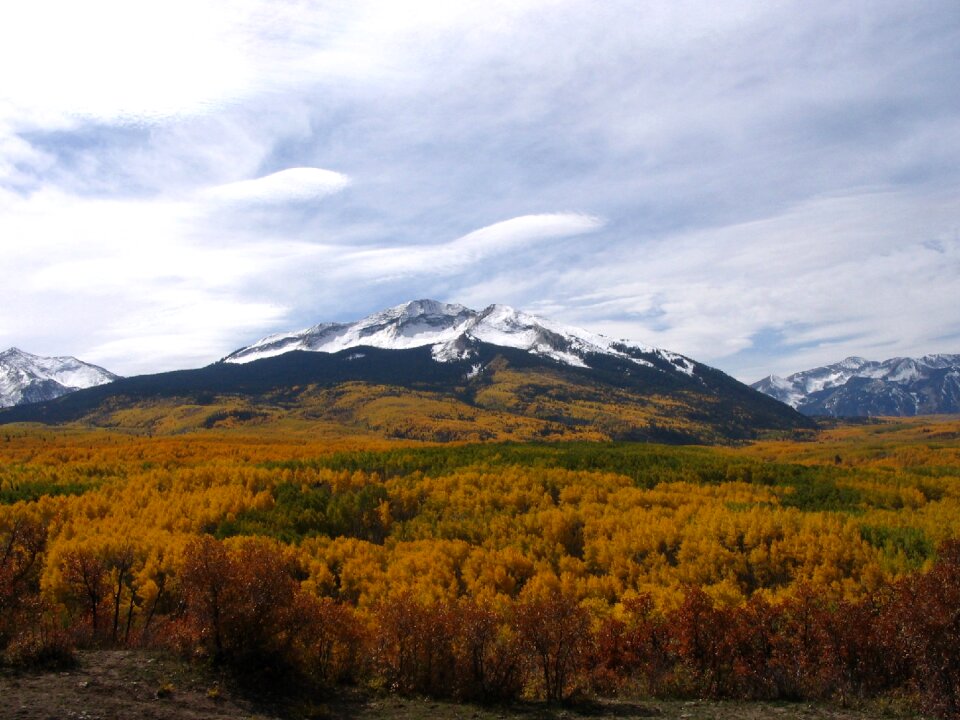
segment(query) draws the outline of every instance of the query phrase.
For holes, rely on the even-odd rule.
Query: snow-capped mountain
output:
[[[323,323],[300,331],[271,335],[232,353],[223,360],[228,363],[245,363],[297,350],[331,353],[362,346],[396,350],[430,346],[433,359],[438,362],[466,361],[476,354],[476,343],[518,349],[574,367],[590,367],[590,357],[599,355],[627,359],[637,364],[693,375],[697,364],[675,353],[623,340],[618,341],[574,327],[564,325],[502,305],[492,305],[479,312],[458,304],[448,304],[430,300],[416,300],[381,311],[353,323]]]
[[[864,416],[879,415],[912,415],[960,412],[960,355],[936,354],[915,358],[898,357],[879,362],[857,357],[849,357],[838,363],[796,373],[784,378],[772,375],[750,386],[789,405],[808,415]]]
[[[726,442],[756,437],[765,433],[805,433],[814,425],[809,419],[716,369],[671,352],[626,341],[618,341],[496,304],[479,312],[460,305],[418,299],[349,323],[326,323],[296,332],[272,335],[203,368],[124,378],[47,402],[0,410],[0,424],[19,422],[87,422],[121,428],[131,421],[140,430],[145,417],[187,405],[200,428],[215,427],[222,422],[320,421],[393,437],[445,440],[582,437],[669,442]],[[145,411],[129,417],[122,410],[142,407]]]
[[[0,354],[0,408],[50,400],[80,389],[102,385],[116,380],[117,376],[100,367],[83,362],[73,357],[43,357],[24,352],[14,347]]]

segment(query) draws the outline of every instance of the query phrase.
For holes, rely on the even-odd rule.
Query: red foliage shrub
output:
[[[67,631],[54,621],[46,619],[25,627],[12,638],[3,655],[4,661],[14,667],[49,670],[70,668],[76,664],[76,657],[72,638]]]
[[[576,686],[576,682],[584,671],[592,639],[590,630],[591,620],[589,612],[578,603],[575,597],[561,592],[555,592],[546,597],[536,597],[519,602],[515,609],[515,627],[522,646],[531,663],[539,673],[544,695],[548,701],[563,700]]]
[[[722,689],[724,694],[746,699],[773,699],[781,696],[776,665],[773,660],[778,614],[770,604],[760,597],[754,597],[743,607],[722,612],[728,638],[724,645],[728,653],[729,673],[726,679],[727,686]]]
[[[109,588],[109,576],[102,558],[94,551],[83,548],[64,553],[61,571],[69,605],[74,609],[74,614],[89,621],[89,633],[84,641],[97,642],[102,639],[104,614],[106,610],[105,605]]]
[[[401,593],[380,604],[376,612],[376,670],[391,689],[403,693],[421,693],[434,696],[487,701],[515,698],[523,686],[523,665],[519,642],[503,616],[492,608],[467,599],[454,603],[441,602],[421,603],[408,593]]]
[[[376,668],[392,690],[403,693],[422,693],[440,697],[453,695],[455,660],[453,650],[455,619],[453,608],[447,603],[420,603],[410,593],[406,592],[394,596],[381,603],[376,610],[377,631],[375,657]]]
[[[623,619],[607,618],[602,621],[595,635],[589,662],[592,686],[599,692],[616,693],[624,682],[633,682],[644,694],[659,694],[664,688],[676,660],[665,618],[655,611],[654,603],[650,595],[642,595],[623,602]]]
[[[492,608],[468,599],[462,599],[455,608],[455,632],[453,651],[456,662],[456,694],[458,698],[486,701],[511,699],[516,697],[522,689],[523,681],[522,657],[519,643],[503,616]]]
[[[222,543],[207,535],[192,542],[187,548],[181,574],[181,580],[186,606],[186,635],[215,660],[239,670],[279,677],[295,669],[294,641],[301,630],[294,611],[298,588],[281,552],[273,542],[255,538],[247,538],[236,549],[229,549]]]
[[[883,624],[890,637],[890,647],[893,653],[901,658],[909,671],[909,682],[918,692],[923,710],[939,717],[948,718],[960,718],[960,541],[952,541],[940,546],[937,563],[929,573],[908,578],[897,584],[890,603],[884,608]]]
[[[698,587],[689,589],[682,604],[669,618],[669,627],[678,661],[680,688],[691,694],[701,696],[718,697],[729,693],[732,678],[731,637],[729,631],[729,622],[723,611],[715,608],[710,597]]]
[[[321,683],[329,685],[340,683],[353,683],[359,681],[366,672],[371,643],[368,631],[352,607],[340,603],[330,598],[322,598],[300,592],[295,598],[293,613],[298,625],[295,646],[298,666]]]
[[[852,697],[864,698],[892,686],[888,669],[887,649],[878,627],[879,601],[829,603],[809,589],[803,589],[796,597],[773,609],[774,617],[771,638],[772,647],[770,679],[777,696],[789,699],[838,699],[844,703]]]

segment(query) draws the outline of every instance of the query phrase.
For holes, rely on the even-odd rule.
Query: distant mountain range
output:
[[[601,336],[496,304],[478,312],[460,305],[417,299],[351,323],[325,323],[300,331],[273,335],[231,353],[221,361],[201,369],[125,378],[51,401],[0,411],[0,423],[23,421],[60,422],[76,420],[108,426],[136,423],[155,432],[169,427],[205,426],[311,420],[335,423],[387,436],[426,439],[531,439],[555,436],[688,442],[722,442],[750,438],[766,432],[792,432],[813,427],[804,416],[715,369],[670,351]]]
[[[523,416],[545,433],[543,423],[558,423],[569,428],[593,427],[609,437],[705,441],[745,438],[770,430],[789,430],[807,426],[799,414],[763,396],[775,399],[808,416],[901,416],[960,412],[960,355],[931,355],[874,362],[858,357],[784,377],[770,376],[748,387],[715,369],[668,350],[609,338],[498,304],[479,310],[425,299],[408,302],[349,323],[323,323],[301,330],[271,335],[239,349],[207,368],[122,379],[105,369],[70,357],[41,357],[12,348],[0,354],[0,408],[20,407],[0,412],[0,423],[24,420],[60,422],[97,416],[104,424],[116,424],[100,405],[132,406],[145,399],[210,403],[212,397],[239,397],[251,407],[285,397],[285,407],[296,410],[298,394],[358,383],[367,385],[362,405],[376,395],[403,389],[461,403],[478,411]],[[316,405],[314,396],[309,414],[313,417],[337,415]],[[231,417],[262,417],[263,413],[251,408]],[[474,437],[469,431],[448,429],[445,436]],[[486,437],[500,420],[487,419]]]
[[[784,378],[773,375],[751,385],[755,389],[788,404],[806,415],[850,416],[910,416],[924,414],[947,414],[960,413],[960,355],[936,354],[915,358],[894,358],[879,362],[857,357],[849,357],[838,363],[796,373]]]
[[[0,408],[51,400],[81,389],[102,385],[116,380],[118,376],[98,366],[83,362],[73,357],[43,357],[24,352],[14,347],[0,353]]]

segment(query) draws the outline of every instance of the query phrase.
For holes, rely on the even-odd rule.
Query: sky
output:
[[[857,355],[872,359],[960,350],[960,4],[954,0],[651,1],[457,0],[164,0],[35,0],[0,5],[0,344],[43,355],[73,355],[126,375],[206,365],[265,335],[328,321],[348,321],[412,299],[429,298],[481,308],[500,302],[596,332],[677,351],[750,382],[772,373],[783,375]]]

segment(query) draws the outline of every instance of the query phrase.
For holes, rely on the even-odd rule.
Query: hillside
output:
[[[668,359],[652,357],[649,366],[613,356],[592,356],[593,367],[576,367],[518,349],[475,342],[470,358],[436,363],[428,346],[396,351],[367,347],[330,353],[295,351],[242,364],[219,363],[200,369],[126,378],[49,402],[0,411],[0,424],[19,422],[61,423],[79,421],[95,425],[167,432],[222,424],[330,422],[388,437],[447,440],[565,438],[650,440],[676,442],[730,442],[769,433],[809,430],[811,422],[793,410],[749,388],[717,370],[698,364],[694,375],[670,371]]]

